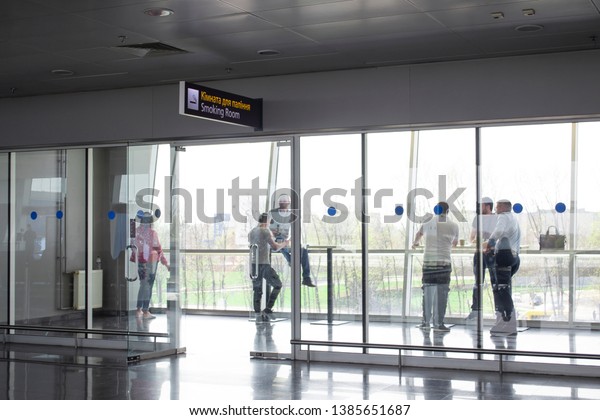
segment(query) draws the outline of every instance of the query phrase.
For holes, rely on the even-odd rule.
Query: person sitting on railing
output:
[[[269,228],[269,215],[266,213],[262,213],[259,218],[259,224],[249,232],[248,237],[250,248],[250,275],[253,285],[253,306],[256,322],[270,321],[274,319],[273,310],[274,305],[282,287],[282,283],[278,274],[271,265],[270,260],[270,249],[276,251],[288,245],[289,241],[276,242],[273,234]],[[261,311],[261,303],[263,292],[263,278],[267,283],[267,285],[273,288],[269,294],[265,309]]]
[[[291,219],[292,213],[289,207],[291,203],[290,195],[282,194],[278,200],[278,208],[270,210],[269,214],[272,219],[269,226],[275,237],[277,242],[285,240],[290,241]],[[300,259],[302,270],[302,285],[310,287],[316,287],[316,284],[312,280],[311,275],[308,251],[305,247],[301,247],[301,254]],[[287,246],[280,249],[280,252],[290,265],[291,263],[291,249]]]

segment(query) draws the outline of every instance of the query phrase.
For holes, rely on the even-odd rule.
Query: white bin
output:
[[[74,286],[73,307],[77,310],[81,310],[85,308],[85,284],[86,270],[78,270],[73,273],[74,279]],[[103,270],[92,270],[91,284],[92,292],[91,298],[92,308],[102,308],[102,293],[103,289],[102,285],[103,281]]]

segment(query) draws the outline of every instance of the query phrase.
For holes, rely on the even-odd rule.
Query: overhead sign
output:
[[[262,131],[262,99],[249,98],[242,96],[187,82],[180,82],[180,114],[200,118],[208,119],[230,124],[252,127]]]

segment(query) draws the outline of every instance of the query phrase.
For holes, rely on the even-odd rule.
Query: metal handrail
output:
[[[139,337],[169,338],[169,333],[151,332],[130,331],[118,330],[110,330],[104,329],[100,330],[92,329],[83,329],[64,327],[41,326],[21,325],[0,325],[0,329],[7,330],[37,331],[46,332],[72,333],[77,334],[87,334],[110,335],[132,336]]]
[[[503,356],[522,356],[577,359],[600,360],[600,354],[551,352],[540,351],[501,349],[491,349],[471,348],[449,347],[399,344],[367,343],[343,342],[336,342],[309,340],[300,340],[292,339],[289,344],[296,345],[307,345],[307,362],[310,362],[310,346],[331,347],[342,347],[353,348],[399,350],[399,365],[401,365],[402,350],[423,351],[433,351],[472,354],[487,354],[499,356],[499,372],[502,373],[503,369]]]
[[[520,255],[546,255],[550,256],[575,254],[578,255],[600,255],[600,250],[583,250],[579,249],[573,250],[526,250],[522,249]],[[180,252],[194,254],[232,254],[247,255],[249,249],[240,248],[214,249],[190,248],[188,249],[180,249]],[[369,254],[404,254],[402,253],[418,254],[422,253],[422,249],[416,249],[418,250],[397,248],[398,249],[369,249]],[[475,249],[471,247],[457,247],[452,250],[456,255],[469,254],[475,252]],[[326,253],[327,245],[316,245],[312,246],[308,245],[307,248],[310,252],[317,253]],[[336,253],[351,254],[355,254],[358,250],[345,249],[338,246],[334,248]],[[164,252],[169,253],[170,249],[164,248]]]
[[[562,358],[575,358],[583,359],[600,360],[600,354],[578,353],[560,353],[540,351],[517,350],[505,349],[486,349],[468,348],[452,347],[432,346],[418,345],[396,344],[370,343],[338,342],[307,340],[296,340],[292,339],[289,344],[296,345],[318,346],[335,347],[343,347],[366,348],[396,350],[431,351],[443,351],[459,353],[480,354],[489,354],[511,356],[557,357]]]

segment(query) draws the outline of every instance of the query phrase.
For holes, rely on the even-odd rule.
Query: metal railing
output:
[[[497,355],[499,358],[498,373],[503,373],[504,357],[509,356],[513,357],[520,356],[575,359],[600,360],[600,354],[551,352],[519,350],[501,349],[491,349],[448,347],[398,344],[366,343],[318,341],[312,340],[297,340],[291,339],[290,344],[294,345],[307,346],[307,362],[310,363],[311,359],[310,354],[311,350],[311,346],[326,347],[360,348],[364,350],[369,349],[394,350],[398,350],[398,366],[402,368],[402,351],[409,351],[448,352],[455,353],[485,355]]]
[[[31,331],[49,333],[83,334],[90,335],[112,335],[128,337],[139,337],[152,338],[155,345],[157,344],[157,338],[169,338],[169,333],[152,332],[132,331],[105,329],[85,329],[65,327],[36,326],[26,325],[0,325],[0,329],[4,330],[3,333],[3,339],[5,343],[9,330],[22,331]]]

